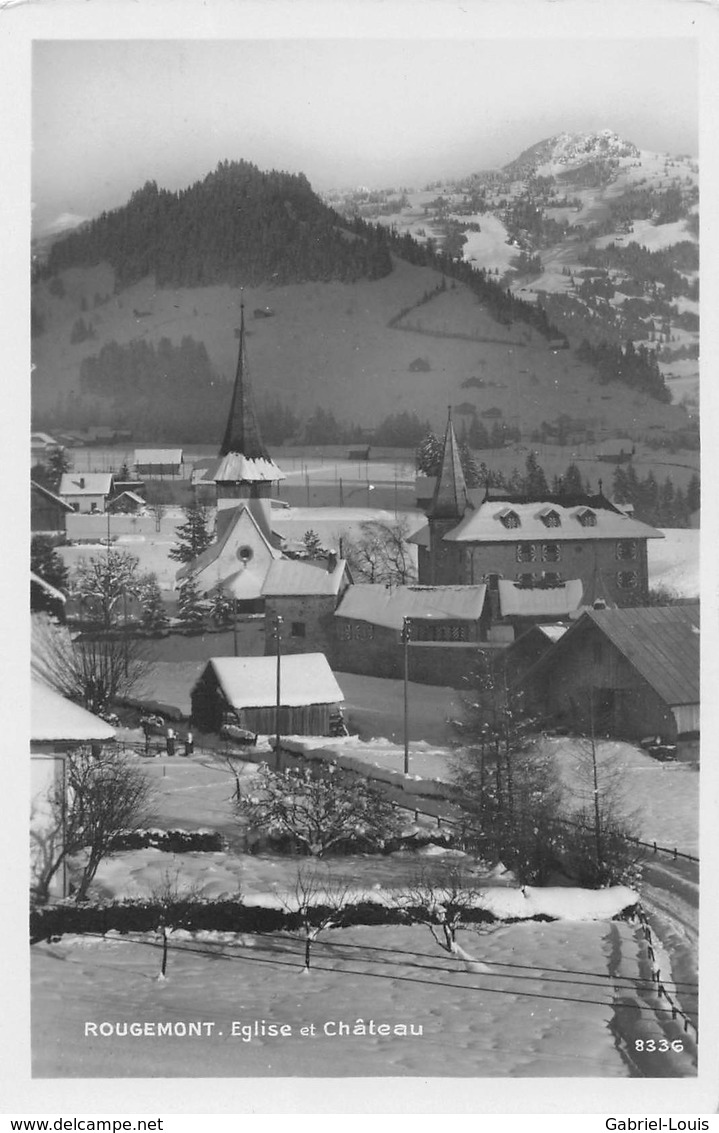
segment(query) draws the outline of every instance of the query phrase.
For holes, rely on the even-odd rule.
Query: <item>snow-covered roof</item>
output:
[[[67,699],[38,679],[33,677],[31,684],[31,740],[38,742],[84,742],[110,740],[114,738],[115,732],[107,723],[80,706]]]
[[[254,556],[222,577],[218,573],[216,582],[222,584],[223,590],[238,599],[260,598],[268,567],[268,560],[281,558],[281,551],[271,545],[265,536],[246,502],[235,507],[235,513],[230,519],[220,538],[216,540],[191,562],[183,565],[175,574],[178,583],[191,574],[196,576],[201,587],[208,591],[215,588],[208,580],[212,575],[213,564],[217,563],[216,571],[221,570],[218,561],[230,540],[240,538],[236,526],[250,522],[254,529],[253,536],[267,553],[262,556]]]
[[[118,500],[124,497],[127,497],[137,504],[144,506],[146,502],[143,498],[136,493],[128,489],[126,489],[113,498],[111,502],[114,503]]]
[[[137,465],[180,465],[183,461],[183,450],[180,448],[166,449],[136,449],[134,455],[134,463]]]
[[[262,458],[249,458],[240,453],[230,452],[221,459],[214,474],[214,481],[219,482],[258,482],[277,481],[285,478],[285,474],[273,461]]]
[[[562,585],[551,587],[522,587],[510,580],[499,579],[498,584],[499,592],[500,610],[503,617],[509,616],[566,615],[578,607],[583,597],[583,582],[579,579],[569,580]]]
[[[108,473],[83,472],[85,473],[63,473],[58,494],[64,496],[109,495],[112,489],[113,474]]]
[[[262,589],[263,596],[268,597],[321,595],[337,595],[346,573],[346,560],[339,560],[332,571],[328,570],[324,560],[312,562],[279,558],[272,563],[265,579]]]
[[[44,432],[37,431],[32,433],[31,434],[31,444],[35,445],[56,446],[58,445],[58,441],[50,435]]]
[[[30,570],[30,576],[31,582],[37,585],[50,597],[64,604],[67,600],[67,596],[38,575],[34,572]]]
[[[405,618],[445,621],[475,621],[479,619],[484,603],[486,591],[486,585],[425,587],[421,586],[400,586],[391,590],[382,585],[362,584],[349,587],[335,612],[335,616],[363,621],[393,629],[401,629]]]
[[[31,491],[38,493],[43,496],[51,502],[68,512],[74,511],[73,506],[45,486],[34,481],[31,481]]]
[[[596,523],[588,526],[581,521],[588,510],[586,506],[566,506],[553,501],[519,502],[504,500],[487,500],[476,509],[467,513],[458,525],[443,537],[448,541],[486,543],[528,541],[558,542],[572,540],[592,541],[608,539],[665,538],[659,530],[609,508],[596,506],[590,509],[596,517]],[[559,516],[558,526],[549,526],[542,517],[548,507]],[[515,526],[507,526],[502,519],[513,512],[519,521]]]
[[[235,709],[269,707],[276,705],[277,658],[270,657],[224,657],[211,659],[206,669],[211,667],[229,704]],[[324,654],[319,653],[283,655],[280,660],[280,697],[282,706],[294,707],[315,704],[339,703],[345,699]]]

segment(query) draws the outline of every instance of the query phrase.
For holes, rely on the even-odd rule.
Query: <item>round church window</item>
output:
[[[247,545],[242,545],[237,551],[237,556],[240,561],[246,563],[252,559],[254,554],[253,548]]]

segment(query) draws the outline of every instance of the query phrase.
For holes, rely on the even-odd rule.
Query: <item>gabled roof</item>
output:
[[[427,587],[421,586],[401,586],[390,590],[382,585],[370,584],[360,584],[349,587],[335,612],[335,616],[362,621],[392,629],[401,629],[405,617],[435,621],[475,621],[480,619],[487,589],[484,585]]]
[[[501,616],[539,616],[543,615],[560,616],[566,615],[578,607],[583,597],[583,582],[579,579],[569,580],[562,585],[551,587],[522,587],[509,580],[499,579],[498,584]]]
[[[607,502],[587,504],[583,502],[571,503],[548,499],[531,501],[505,497],[504,499],[487,499],[475,510],[468,513],[456,527],[444,536],[444,540],[472,543],[531,541],[556,542],[568,540],[635,539],[664,538],[662,532],[620,512]],[[519,517],[519,526],[507,527],[501,520],[509,509]],[[589,505],[596,516],[596,525],[585,526],[580,520]],[[556,512],[560,518],[559,526],[548,527],[544,520],[548,510]]]
[[[180,582],[190,575],[200,576],[204,572],[220,557],[227,544],[233,536],[239,523],[250,522],[254,528],[257,536],[266,549],[271,560],[283,557],[281,551],[271,545],[262,531],[247,503],[240,503],[234,510],[234,514],[227,524],[220,538],[216,540],[194,560],[181,566],[176,573],[176,580]],[[254,559],[236,571],[227,575],[222,581],[223,589],[232,592],[236,598],[247,598],[260,596],[267,568],[265,563],[258,567]]]
[[[144,498],[140,496],[136,493],[129,489],[124,489],[116,495],[112,497],[110,503],[114,503],[118,500],[124,497],[127,497],[136,503],[145,506],[146,502]]]
[[[59,491],[60,496],[105,495],[109,495],[112,489],[113,474],[107,473],[86,472],[82,473],[67,473],[62,475]]]
[[[638,607],[587,611],[542,660],[549,663],[557,650],[570,647],[571,643],[593,626],[608,638],[667,705],[698,704],[700,695],[700,615],[698,603],[663,607]]]
[[[166,449],[136,449],[134,455],[134,465],[159,465],[163,466],[172,465],[180,465],[183,461],[183,450],[180,448],[171,448]]]
[[[33,677],[31,684],[31,740],[38,742],[84,742],[112,740],[115,734],[114,729],[105,722],[85,709],[62,696],[39,679]]]
[[[325,562],[305,562],[300,560],[278,559],[271,564],[262,588],[262,596],[267,597],[325,595],[337,595],[345,577],[347,565],[346,560],[339,560],[332,571],[328,570]]]
[[[74,512],[73,507],[65,500],[60,497],[44,486],[35,481],[31,481],[31,491],[38,493],[54,504],[68,512]]]
[[[276,704],[277,658],[270,657],[224,657],[211,659],[203,672],[213,671],[229,704],[236,709],[270,707]],[[314,704],[335,704],[343,701],[344,697],[324,654],[320,653],[282,655],[280,661],[280,699],[283,706],[304,706]]]

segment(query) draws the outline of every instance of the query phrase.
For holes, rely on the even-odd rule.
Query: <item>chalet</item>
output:
[[[270,735],[277,729],[277,659],[273,657],[220,657],[209,661],[191,692],[193,722],[204,731],[217,731],[223,724],[230,721],[252,732]],[[285,735],[330,735],[330,717],[345,698],[324,655],[319,652],[290,656],[282,655],[279,662],[280,680],[279,731]]]
[[[411,679],[428,683],[455,683],[476,664],[477,654],[486,638],[485,585],[431,587],[411,585],[393,588],[372,584],[349,586],[335,612],[336,630],[331,657],[337,670],[387,677],[402,677],[404,672],[403,642],[407,634],[409,651],[408,664]]]
[[[63,473],[58,494],[74,511],[82,513],[105,513],[107,503],[113,492],[114,477],[112,473],[99,473],[95,472],[75,473]]]
[[[44,486],[32,480],[31,485],[31,532],[36,533],[53,533],[65,531],[66,527],[66,516],[75,510],[72,504],[54,493]]]
[[[162,478],[166,477],[175,478],[182,475],[183,465],[183,450],[179,448],[168,448],[166,449],[136,449],[134,453],[134,466],[137,477],[142,478]]]
[[[699,604],[587,610],[525,674],[521,680],[529,704],[566,726],[587,731],[592,725],[597,730],[632,740],[655,734],[670,742],[699,733],[700,657]]]
[[[308,561],[285,559],[276,559],[271,563],[262,587],[262,595],[265,601],[265,615],[266,653],[274,653],[276,645],[274,636],[277,618],[282,617],[282,649],[284,653],[321,652],[326,654],[332,650],[334,642],[334,613],[340,600],[351,585],[351,578],[346,561],[331,553],[327,558]]]
[[[456,437],[450,416],[445,436],[442,463],[427,516],[428,524],[411,539],[418,544],[419,582],[429,585],[487,585],[491,595],[503,580],[537,587],[565,585],[575,580],[582,584],[584,601],[592,605],[599,598],[609,605],[630,606],[642,601],[648,593],[647,541],[652,538],[664,538],[662,532],[632,518],[599,493],[550,496],[511,495],[496,489],[485,489],[481,502],[472,501],[465,484]]]

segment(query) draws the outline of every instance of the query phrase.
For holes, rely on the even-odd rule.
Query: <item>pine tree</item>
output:
[[[233,599],[228,596],[219,585],[210,596],[211,605],[210,608],[210,615],[215,625],[221,628],[227,627],[232,622],[234,611],[234,604]]]
[[[700,480],[699,476],[695,471],[692,475],[688,483],[686,491],[686,507],[689,515],[700,508]]]
[[[568,495],[582,494],[583,488],[581,474],[576,464],[570,463],[561,478],[561,489],[563,494]]]
[[[549,494],[548,486],[545,474],[538,462],[536,455],[531,451],[526,460],[525,469],[524,492],[528,495],[545,496]]]
[[[184,523],[177,526],[178,543],[169,550],[169,558],[184,563],[191,562],[205,550],[213,541],[213,537],[208,528],[208,521],[207,510],[199,504],[193,504],[183,509],[186,519]]]
[[[316,559],[324,556],[324,548],[321,540],[318,534],[311,529],[306,531],[303,537],[303,546],[305,555],[309,559]]]
[[[147,580],[142,599],[142,624],[145,629],[154,634],[159,634],[166,630],[168,626],[169,618],[156,575],[150,575]]]
[[[203,628],[205,617],[205,612],[202,605],[202,601],[196,577],[190,573],[180,586],[178,604],[180,621],[183,627],[190,630],[197,630]]]

